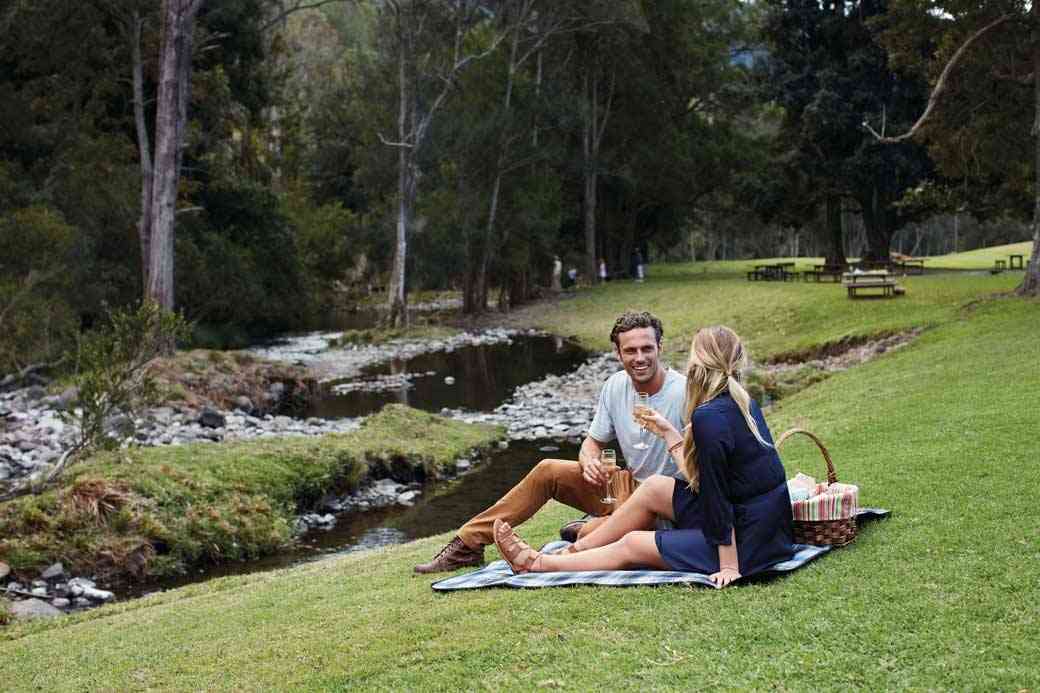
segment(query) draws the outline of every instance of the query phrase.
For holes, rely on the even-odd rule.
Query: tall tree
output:
[[[791,163],[814,180],[819,203],[824,205],[831,242],[827,261],[837,263],[843,259],[840,247],[840,214],[842,198],[855,199],[863,216],[868,238],[867,260],[888,260],[892,234],[913,218],[898,204],[906,191],[914,187],[930,173],[930,162],[924,149],[909,142],[899,148],[883,149],[858,127],[865,112],[881,114],[892,126],[909,122],[924,102],[925,86],[916,78],[890,70],[884,50],[875,42],[871,23],[883,19],[887,10],[885,0],[836,1],[821,4],[813,0],[768,0],[764,33],[771,50],[771,69],[766,90],[784,109],[783,137],[793,143]]]
[[[174,223],[192,74],[192,52],[196,18],[204,0],[164,0],[161,9],[160,49],[155,129],[155,150],[151,180],[152,188],[147,207],[142,213],[147,221],[141,246],[148,249],[145,295],[168,312],[174,310]]]
[[[952,192],[957,205],[982,213],[995,209],[1032,219],[1033,246],[1022,283],[1016,288],[1019,295],[1040,296],[1040,70],[1040,8],[1037,4],[1008,0],[980,3],[957,0],[936,3],[919,0],[893,0],[893,16],[882,36],[894,62],[914,67],[930,77],[933,87],[926,107],[919,111],[920,117],[901,134],[891,135],[872,118],[866,118],[865,127],[880,142],[895,146],[908,140],[925,141],[944,174],[962,181]],[[1018,144],[1027,121],[1033,142],[1029,149]],[[1022,186],[1024,180],[1032,180],[1031,187]]]
[[[381,142],[397,149],[398,160],[395,241],[390,284],[388,288],[388,325],[407,324],[407,269],[408,239],[414,219],[418,185],[420,156],[434,118],[455,86],[460,75],[470,64],[492,54],[506,34],[493,30],[489,37],[473,38],[480,29],[489,25],[487,10],[481,3],[471,0],[447,3],[436,0],[386,0],[383,11],[389,15],[397,66],[397,131],[395,141],[379,135]],[[447,50],[436,42],[438,29],[449,35]]]

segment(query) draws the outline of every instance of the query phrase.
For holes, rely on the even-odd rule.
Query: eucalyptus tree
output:
[[[996,211],[1032,219],[1033,247],[1024,277],[1017,290],[1022,295],[1040,296],[1040,65],[1040,6],[1023,0],[995,0],[984,3],[963,1],[892,0],[892,16],[882,37],[894,63],[912,68],[927,76],[933,86],[927,104],[911,127],[885,129],[877,113],[865,112],[864,127],[882,143],[899,146],[909,140],[926,142],[941,171],[961,183],[948,191],[957,206],[982,215]],[[1027,129],[1033,145],[1022,146]]]
[[[770,72],[766,81],[766,94],[785,110],[781,137],[792,144],[788,162],[814,181],[819,202],[825,205],[830,240],[829,261],[841,261],[840,213],[842,197],[855,200],[863,217],[868,239],[867,259],[888,260],[892,235],[921,211],[900,205],[904,194],[932,175],[931,165],[924,148],[912,143],[883,148],[859,127],[864,113],[881,114],[890,128],[910,124],[925,102],[926,88],[919,78],[889,69],[886,53],[876,41],[871,24],[886,21],[887,1],[881,0],[840,1],[821,3],[816,0],[767,0],[763,34],[770,48]]]
[[[397,73],[397,129],[392,139],[379,132],[380,141],[397,150],[397,191],[394,253],[388,293],[388,325],[407,324],[407,262],[409,235],[414,222],[420,170],[419,161],[434,118],[452,92],[461,74],[473,63],[493,53],[506,35],[494,21],[494,15],[480,2],[473,0],[385,0],[383,5],[385,48],[393,54]]]

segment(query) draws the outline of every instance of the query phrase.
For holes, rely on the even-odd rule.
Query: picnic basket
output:
[[[858,530],[855,516],[842,518],[824,519],[816,521],[793,520],[793,535],[795,543],[818,545],[843,546],[853,541]],[[816,435],[804,429],[793,428],[786,431],[777,439],[775,446],[777,452],[786,440],[796,434],[801,434],[810,438],[816,445],[822,454],[827,467],[827,484],[837,483],[837,477],[831,457],[827,449]]]

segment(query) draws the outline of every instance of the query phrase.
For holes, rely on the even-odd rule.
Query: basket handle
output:
[[[828,450],[816,435],[807,430],[799,428],[793,428],[784,432],[777,440],[775,444],[775,448],[778,452],[785,441],[792,436],[799,433],[807,436],[814,441],[822,454],[826,463],[828,484],[832,484],[837,482],[837,476]]]

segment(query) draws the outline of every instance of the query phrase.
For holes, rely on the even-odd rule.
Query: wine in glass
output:
[[[618,469],[615,450],[611,449],[604,449],[601,454],[599,462],[601,469],[607,474],[607,480],[605,483],[605,496],[600,500],[606,504],[612,504],[618,500],[611,495],[610,480],[612,476]]]
[[[641,428],[638,441],[632,446],[636,449],[641,450],[646,450],[650,446],[643,440],[646,429],[641,417],[650,412],[649,401],[649,394],[637,391],[633,409],[633,414],[635,418],[640,424]]]

